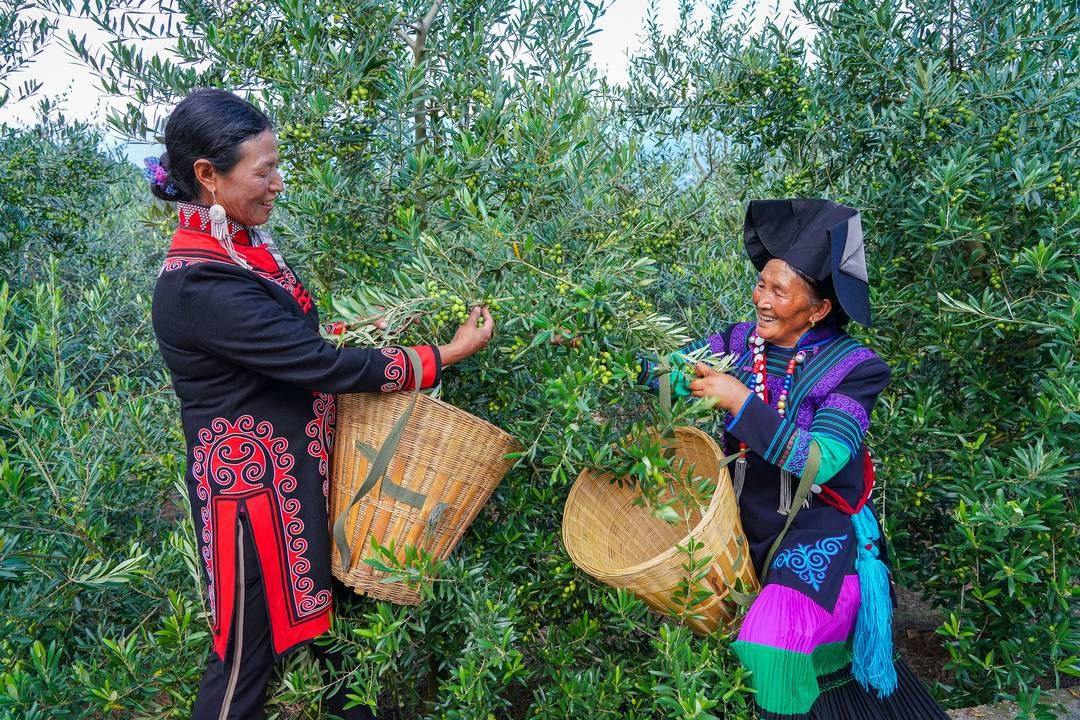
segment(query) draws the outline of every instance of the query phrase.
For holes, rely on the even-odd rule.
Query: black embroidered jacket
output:
[[[264,582],[275,651],[279,656],[329,629],[331,607],[331,578],[327,503],[328,463],[334,436],[335,393],[411,389],[415,384],[412,367],[401,348],[338,348],[323,338],[313,299],[275,248],[258,233],[230,221],[229,232],[238,258],[232,258],[212,236],[206,207],[179,203],[179,225],[159,275],[153,299],[153,323],[162,356],[171,373],[181,412],[187,447],[187,483],[202,566],[206,576],[214,649],[224,660],[234,611],[236,548],[239,512],[244,511],[252,528]],[[423,360],[423,388],[438,384],[442,364],[435,346],[414,347]]]

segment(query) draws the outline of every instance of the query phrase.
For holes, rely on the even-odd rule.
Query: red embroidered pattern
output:
[[[307,540],[302,536],[304,524],[298,515],[302,505],[297,498],[291,498],[278,493],[277,496],[284,525],[286,547],[291,581],[295,595],[294,600],[297,613],[301,618],[326,609],[330,604],[330,590],[323,590],[313,595],[314,581],[305,575],[311,569],[310,562],[305,556],[308,546]],[[296,489],[294,480],[292,489]]]
[[[393,347],[381,348],[381,353],[391,361],[384,367],[384,376],[389,381],[381,386],[382,392],[392,392],[402,390],[405,386],[407,371],[406,356],[401,349]]]
[[[275,437],[272,423],[265,421],[257,423],[251,415],[243,415],[233,423],[222,417],[215,418],[209,426],[198,431],[199,444],[193,451],[192,473],[197,485],[196,493],[201,505],[198,513],[201,520],[202,554],[209,581],[209,607],[214,626],[218,625],[215,599],[212,545],[214,529],[211,522],[211,497],[223,495],[236,495],[271,487],[278,502],[284,533],[286,560],[294,593],[294,604],[301,616],[322,610],[330,604],[330,592],[325,590],[312,596],[313,580],[302,575],[310,570],[310,561],[304,556],[308,542],[301,537],[305,525],[299,515],[301,501],[288,495],[297,489],[297,481],[290,473],[295,463],[293,455],[288,452],[288,441],[282,437]]]
[[[318,392],[314,392],[315,398],[313,405],[314,418],[307,425],[305,429],[307,436],[313,439],[308,448],[308,453],[319,460],[319,472],[323,479],[323,491],[324,497],[328,496],[328,461],[333,448],[334,434],[336,418],[336,403],[334,395]]]
[[[208,259],[191,257],[171,257],[165,259],[159,272],[159,276],[167,272],[174,271],[188,266],[210,261]]]
[[[343,321],[336,321],[331,323],[326,323],[321,326],[321,332],[325,335],[338,336],[342,334],[346,331],[347,327],[346,323]]]

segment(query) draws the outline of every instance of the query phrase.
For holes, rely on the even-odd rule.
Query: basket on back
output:
[[[754,592],[759,584],[750,557],[729,475],[720,448],[706,433],[694,427],[677,427],[672,443],[674,465],[699,477],[716,479],[716,488],[707,507],[693,509],[690,529],[683,523],[672,524],[657,517],[649,507],[636,501],[641,494],[631,483],[615,484],[611,475],[585,470],[579,475],[567,499],[562,524],[563,541],[568,553],[578,567],[604,583],[631,591],[659,612],[688,615],[687,624],[698,633],[710,633],[722,624],[731,626],[736,620],[736,607],[731,592]],[[696,558],[710,557],[707,572],[699,583],[713,593],[695,606],[684,608],[672,597],[682,580],[687,580],[685,547],[691,536],[704,546]]]
[[[411,545],[443,560],[452,551],[512,464],[504,456],[521,448],[506,432],[456,407],[422,394],[418,397],[383,476],[350,509],[349,505],[361,488],[373,461],[372,451],[383,447],[397,422],[415,400],[410,393],[339,394],[337,401],[338,415],[330,484],[329,513],[332,523],[346,513],[341,524],[351,552],[347,567],[337,543],[332,543],[332,569],[335,576],[358,593],[402,604],[418,605],[420,594],[403,581],[383,582],[387,575],[363,562],[372,555],[372,538],[385,547],[393,544],[398,559],[403,561],[405,545]]]

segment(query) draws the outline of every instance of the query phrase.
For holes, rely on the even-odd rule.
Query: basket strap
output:
[[[342,566],[347,569],[351,567],[352,553],[345,532],[346,519],[352,508],[382,480],[382,492],[405,504],[419,508],[424,506],[427,496],[399,485],[384,476],[398,447],[405,428],[417,403],[423,380],[423,365],[418,353],[407,347],[401,347],[411,361],[417,386],[412,390],[412,399],[395,423],[378,451],[357,440],[354,447],[369,459],[369,469],[363,483],[334,522],[333,535],[341,557]],[[446,507],[433,509],[428,523],[429,527],[442,515]]]
[[[808,457],[798,486],[795,492],[785,525],[770,548],[765,560],[762,571],[761,583],[764,584],[769,571],[772,560],[782,543],[797,514],[804,504],[811,491],[819,469],[821,458],[820,448],[816,441],[811,441]]]
[[[773,557],[780,547],[798,512],[803,506],[810,493],[819,469],[821,457],[820,449],[816,441],[812,441],[809,450],[809,455],[797,488],[792,499],[792,505],[783,528],[771,546],[766,556],[760,580],[760,585],[764,586],[771,564]],[[759,592],[745,593],[728,586],[729,597],[740,606],[749,606],[756,598]]]
[[[659,400],[664,419],[667,420],[671,417],[672,411],[672,396],[670,376],[671,372],[670,368],[664,368],[659,377]]]
[[[662,367],[662,371],[659,377],[659,396],[661,416],[666,427],[662,437],[667,438],[675,438],[674,428],[671,426],[672,412],[671,370],[669,365],[670,361],[666,360]],[[661,456],[670,460],[674,455],[676,450],[674,445],[667,445],[661,449]]]

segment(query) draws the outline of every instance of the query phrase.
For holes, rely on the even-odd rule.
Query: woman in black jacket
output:
[[[165,134],[166,155],[147,166],[153,194],[178,206],[178,227],[158,278],[153,301],[153,326],[180,403],[187,448],[187,483],[202,566],[205,573],[213,650],[195,703],[194,718],[262,718],[267,682],[275,661],[329,629],[332,603],[327,501],[328,466],[334,435],[335,393],[412,390],[416,382],[414,367],[403,348],[339,348],[324,338],[314,300],[261,227],[269,218],[276,196],[283,191],[276,138],[269,118],[246,101],[221,90],[198,90],[182,101],[170,115]],[[486,309],[478,306],[448,345],[412,347],[422,361],[422,388],[438,385],[442,368],[483,348],[491,337],[494,322]],[[330,698],[331,711],[350,717],[371,717],[365,708],[344,711],[344,688]]]

